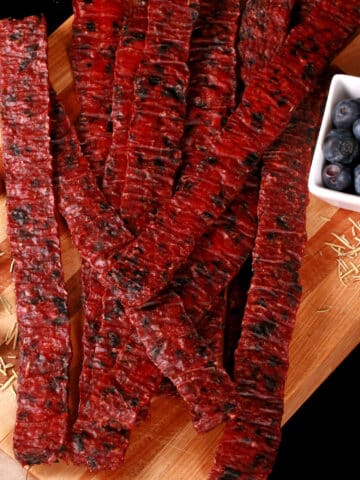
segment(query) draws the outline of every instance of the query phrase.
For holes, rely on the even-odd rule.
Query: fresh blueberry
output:
[[[332,121],[335,127],[338,128],[351,129],[352,125],[356,119],[360,118],[360,103],[359,99],[346,99],[338,102],[334,109],[332,113]]]
[[[331,163],[336,163],[349,164],[358,156],[359,150],[359,145],[354,135],[350,131],[342,129],[332,129],[327,135],[324,142],[323,147],[323,153],[325,158]]]
[[[356,138],[356,139],[360,141],[360,119],[357,119],[354,123],[352,129],[353,129],[353,133]]]
[[[359,194],[360,194],[360,165],[357,165],[354,170],[354,188],[356,193]]]
[[[351,171],[350,167],[345,166],[340,164],[329,164],[324,167],[322,174],[323,185],[330,189],[340,191],[344,191],[350,187],[352,180]]]

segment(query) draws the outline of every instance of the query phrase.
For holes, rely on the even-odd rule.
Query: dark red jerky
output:
[[[271,0],[262,1],[256,0],[248,0],[245,5],[240,27],[239,36],[239,41],[237,46],[241,70],[240,77],[245,84],[251,82],[254,69],[261,70],[271,60],[275,49],[279,48],[284,42],[288,33],[290,24],[292,10],[294,6],[295,0],[279,0],[275,2]]]
[[[187,64],[189,53],[190,37],[197,14],[198,0],[190,3],[186,0],[171,2],[164,0],[149,0],[148,27],[143,55],[134,79],[134,96],[132,117],[127,146],[127,168],[121,204],[121,213],[124,219],[135,232],[139,232],[156,213],[163,200],[168,198],[172,195],[175,174],[181,162],[181,152],[180,143],[183,135],[186,110],[186,91],[188,86],[189,74]]]
[[[8,232],[12,253],[15,263],[14,275],[17,315],[19,327],[18,407],[14,435],[14,449],[16,457],[22,465],[42,463],[52,463],[65,455],[65,448],[68,432],[68,415],[69,365],[71,357],[70,326],[67,309],[67,295],[63,284],[58,229],[55,217],[50,148],[48,111],[49,103],[46,28],[44,20],[37,17],[29,17],[22,20],[0,20],[0,91],[2,126],[2,148],[7,194]]]
[[[127,162],[127,141],[133,109],[134,95],[134,79],[144,50],[147,27],[147,16],[148,0],[134,0],[131,11],[126,19],[116,54],[112,100],[112,112],[111,117],[113,128],[112,142],[106,162],[103,183],[103,192],[113,207],[120,210],[121,200],[124,185]]]
[[[231,415],[235,405],[233,401],[234,397],[233,385],[228,376],[222,368],[215,363],[213,354],[206,341],[200,337],[190,319],[186,314],[180,299],[176,294],[170,293],[157,298],[156,303],[150,304],[139,311],[129,312],[130,320],[135,324],[139,337],[144,344],[150,358],[166,377],[170,379],[176,387],[179,393],[187,403],[193,418],[194,427],[200,432],[205,432],[215,427]]]
[[[319,88],[303,102],[282,136],[264,155],[259,203],[259,226],[253,253],[253,273],[243,320],[241,338],[235,354],[235,376],[239,398],[239,412],[236,422],[229,422],[216,456],[216,461],[210,479],[225,479],[227,472],[234,472],[232,478],[247,478],[266,479],[271,471],[281,435],[280,430],[283,407],[284,388],[288,364],[288,350],[297,311],[301,298],[301,287],[299,279],[299,271],[306,240],[307,175],[312,157],[313,148],[321,118],[321,112],[326,90],[323,80]]]
[[[187,313],[197,325],[197,321],[201,319],[203,312],[211,308],[212,302],[226,287],[248,257],[252,249],[257,227],[257,204],[259,184],[259,178],[255,175],[249,175],[241,192],[236,199],[222,216],[216,220],[211,228],[200,240],[188,260],[176,274],[171,284],[172,288],[180,295]]]
[[[101,326],[103,312],[102,309],[102,299],[104,288],[97,280],[97,274],[90,266],[87,262],[83,260],[81,274],[81,278],[83,294],[84,324],[82,338],[82,367],[79,382],[79,399],[78,416],[80,416],[82,411],[85,407],[91,390],[91,383],[93,376],[93,362],[95,347],[97,336]]]
[[[103,268],[106,255],[113,250],[114,245],[124,245],[132,239],[130,232],[126,229],[121,219],[117,216],[115,211],[108,203],[96,184],[95,176],[90,169],[87,161],[81,153],[76,134],[60,103],[53,96],[51,118],[51,145],[54,162],[54,171],[56,192],[58,196],[58,203],[60,211],[66,220],[71,232],[72,238],[82,257],[92,265],[98,268]]]
[[[210,310],[205,310],[202,317],[195,325],[198,332],[206,341],[213,354],[214,359],[218,365],[223,365],[224,345],[224,329],[226,313],[226,301],[223,294],[216,298]]]
[[[236,82],[236,63],[235,44],[240,13],[240,0],[228,0],[221,2],[214,0],[201,1],[199,17],[196,23],[191,40],[189,65],[190,71],[190,79],[187,97],[188,105],[186,124],[186,133],[183,144],[183,149],[186,160],[194,159],[194,149],[203,152],[211,140],[216,136],[231,112],[235,106]]]
[[[84,155],[89,161],[92,169],[98,179],[102,179],[105,161],[110,147],[112,135],[111,113],[112,103],[112,88],[115,56],[124,17],[128,11],[129,0],[73,0],[74,15],[73,32],[71,48],[71,59],[73,70],[75,88],[81,111],[78,124],[78,131]]]
[[[91,469],[88,458],[97,465],[96,470],[103,468],[109,468],[106,462],[107,456],[103,454],[106,447],[103,440],[108,431],[117,432],[121,441],[125,431],[134,427],[138,420],[146,414],[151,398],[155,392],[161,380],[161,375],[158,370],[149,359],[142,344],[137,339],[135,332],[131,327],[119,300],[113,298],[112,291],[104,293],[104,307],[101,328],[97,334],[95,352],[93,358],[91,392],[74,426],[73,446],[76,464],[85,461]],[[118,456],[117,461],[113,460],[112,469],[118,467],[123,460],[127,445],[123,445],[123,454]],[[79,437],[83,439],[81,453],[76,445]]]
[[[334,2],[325,1],[317,4],[303,23],[294,27],[283,47],[263,71],[254,71],[253,79],[245,90],[242,104],[231,116],[219,139],[200,164],[196,174],[184,176],[178,190],[171,200],[163,204],[156,217],[138,237],[122,252],[120,260],[110,261],[103,274],[107,281],[115,282],[120,290],[124,304],[133,306],[142,305],[164,287],[193,249],[196,241],[225,209],[240,190],[248,173],[258,165],[258,156],[281,132],[289,121],[294,107],[299,103],[331,58],[341,49],[358,27],[359,15],[358,7],[355,2],[340,1]]]

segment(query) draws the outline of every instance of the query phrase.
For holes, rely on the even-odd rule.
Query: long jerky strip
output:
[[[100,252],[111,250],[113,241],[117,238],[117,242],[128,242],[132,237],[116,214],[107,203],[105,198],[98,188],[93,174],[86,159],[82,155],[77,137],[59,101],[53,94],[51,117],[51,144],[54,161],[55,184],[59,208],[66,220],[73,236],[85,251]],[[79,385],[80,401],[77,419],[73,427],[72,442],[72,461],[76,464],[86,464],[91,471],[100,468],[116,468],[124,456],[128,446],[129,434],[125,429],[116,430],[111,428],[102,433],[101,443],[97,440],[99,432],[97,424],[88,418],[87,410],[92,392],[92,383],[96,372],[94,364],[95,347],[101,325],[103,288],[96,278],[96,272],[91,270],[87,264],[86,256],[82,258],[85,264],[83,283],[86,289],[85,313],[87,321],[84,326],[83,341],[83,362]],[[124,401],[119,394],[118,402]]]
[[[183,135],[186,110],[186,91],[188,86],[189,74],[187,64],[189,53],[190,38],[197,13],[198,1],[180,0],[174,3],[166,0],[149,0],[148,14],[149,18],[143,56],[135,76],[133,111],[127,146],[127,162],[126,175],[121,203],[121,214],[135,232],[139,232],[156,213],[162,202],[171,196],[173,189],[175,174],[181,162],[181,152],[180,143]]]
[[[240,0],[227,0],[220,2],[213,0],[202,0],[200,4],[200,14],[195,26],[191,41],[189,65],[190,71],[190,82],[187,96],[188,104],[188,109],[186,121],[186,133],[183,144],[183,150],[185,157],[185,161],[191,161],[194,157],[194,151],[204,152],[226,121],[228,117],[235,107],[236,87],[236,62],[235,45],[240,14]]]
[[[89,160],[91,167],[99,181],[102,177],[106,158],[111,144],[112,132],[111,118],[113,73],[115,60],[115,54],[124,17],[128,10],[129,0],[73,0],[74,16],[73,30],[71,49],[71,60],[73,69],[75,89],[80,106],[80,112],[78,131],[85,157]]]
[[[1,20],[0,25],[0,86],[2,129],[2,145],[7,195],[8,231],[12,253],[15,262],[14,275],[20,344],[17,398],[18,404],[14,436],[14,449],[16,457],[22,464],[52,463],[65,454],[68,429],[69,364],[71,359],[70,324],[67,309],[67,297],[62,276],[58,227],[55,216],[50,148],[48,109],[49,105],[46,28],[44,20],[37,17],[29,17],[23,20]]]
[[[271,471],[281,434],[280,430],[283,407],[284,388],[288,363],[288,350],[297,311],[301,297],[301,287],[299,279],[299,271],[306,240],[307,175],[310,165],[313,148],[321,117],[321,107],[327,91],[322,84],[299,108],[285,132],[273,148],[264,155],[259,205],[259,226],[253,256],[253,273],[242,326],[242,334],[235,356],[235,376],[239,398],[239,413],[235,422],[229,422],[218,450],[215,465],[210,476],[212,480],[227,478],[247,478],[266,479]]]
[[[104,281],[115,283],[120,290],[124,304],[134,306],[143,304],[165,286],[178,268],[194,247],[195,242],[224,210],[236,195],[243,184],[247,173],[253,170],[258,163],[258,156],[281,132],[289,120],[293,109],[302,99],[326,64],[344,45],[357,28],[360,14],[356,2],[346,2],[339,0],[335,2],[325,1],[315,5],[306,20],[292,30],[284,46],[268,66],[260,72],[254,72],[254,78],[245,90],[242,104],[230,118],[219,139],[211,150],[211,154],[203,158],[195,175],[184,176],[179,189],[172,199],[164,204],[157,216],[133,242],[118,255],[109,260],[103,272]]]
[[[142,57],[145,43],[145,37],[148,23],[147,18],[148,0],[134,0],[123,30],[117,50],[114,71],[112,110],[111,116],[113,128],[112,142],[106,162],[103,183],[103,191],[108,200],[116,209],[120,210],[121,200],[125,179],[127,163],[127,143],[134,102],[134,85],[135,75]]]
[[[248,0],[245,5],[239,32],[238,53],[240,60],[240,76],[245,84],[251,82],[254,69],[262,70],[271,59],[275,49],[280,47],[284,41],[287,35],[290,21],[290,14],[296,0]]]

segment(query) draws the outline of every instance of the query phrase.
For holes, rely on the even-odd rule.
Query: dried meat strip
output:
[[[180,297],[173,292],[169,292],[157,297],[153,303],[146,305],[142,310],[129,310],[128,314],[131,321],[136,327],[139,337],[144,344],[149,356],[165,376],[170,379],[188,405],[193,418],[193,424],[197,431],[204,432],[214,428],[231,415],[235,407],[233,385],[228,375],[215,361],[214,354],[206,341],[199,335],[190,318],[185,311]]]
[[[321,108],[327,92],[322,81],[321,86],[302,105],[277,143],[264,155],[259,204],[259,227],[253,254],[253,273],[243,321],[241,338],[235,354],[235,378],[239,395],[239,413],[235,422],[229,422],[217,452],[216,463],[210,475],[210,479],[247,478],[266,479],[271,471],[280,438],[280,429],[283,410],[284,387],[288,364],[288,350],[297,310],[301,300],[301,285],[299,279],[299,271],[306,240],[307,175],[311,162],[313,147],[321,117]]]
[[[148,0],[134,0],[131,11],[126,19],[117,50],[114,71],[112,110],[111,116],[113,128],[112,141],[108,157],[106,161],[103,183],[103,191],[108,200],[116,209],[120,210],[121,200],[125,179],[127,163],[127,144],[130,125],[133,111],[135,75],[141,60],[145,44],[145,38],[148,22],[147,18]]]
[[[261,0],[248,0],[245,5],[240,27],[239,36],[239,41],[237,47],[240,60],[240,76],[245,84],[250,83],[254,68],[260,70],[271,60],[275,49],[279,48],[284,42],[289,30],[292,10],[296,0]]]
[[[258,175],[249,175],[240,194],[237,199],[198,242],[188,260],[176,274],[170,285],[181,297],[186,311],[196,325],[201,318],[205,310],[210,309],[213,301],[225,288],[241,267],[251,253],[257,228],[257,204],[259,184]]]
[[[190,71],[189,89],[187,94],[188,108],[186,122],[186,133],[183,143],[183,150],[185,157],[185,162],[193,160],[195,151],[203,152],[222,127],[235,106],[237,85],[236,78],[236,60],[235,46],[241,9],[239,0],[227,0],[220,2],[213,0],[203,0],[200,4],[200,13],[191,40],[189,65]]]
[[[127,145],[127,164],[125,181],[121,202],[121,214],[132,230],[138,233],[156,213],[163,200],[172,196],[175,174],[181,162],[181,140],[183,135],[186,110],[186,91],[188,86],[189,72],[187,65],[191,33],[197,16],[198,1],[180,0],[174,3],[163,0],[149,0],[148,17],[148,29],[146,33],[144,52],[134,79],[134,95],[132,116]]]
[[[74,76],[75,91],[80,105],[80,113],[78,127],[78,131],[82,146],[83,152],[100,183],[102,177],[106,158],[110,147],[112,136],[112,125],[110,116],[112,107],[112,88],[115,56],[124,17],[127,13],[129,0],[73,0],[74,16],[72,41],[71,46],[71,59]]]
[[[51,144],[54,161],[55,189],[58,199],[59,209],[68,223],[74,243],[87,254],[83,258],[83,285],[85,297],[85,321],[83,336],[83,361],[79,384],[80,401],[77,419],[72,430],[72,446],[71,459],[76,464],[85,464],[92,472],[101,468],[115,469],[124,457],[129,443],[129,433],[125,428],[101,430],[101,443],[98,439],[99,433],[98,426],[88,414],[88,407],[91,402],[92,388],[95,377],[95,346],[98,341],[101,323],[106,314],[103,310],[103,299],[104,287],[97,281],[96,272],[89,265],[86,258],[90,252],[94,254],[111,249],[112,242],[116,237],[118,242],[128,242],[132,237],[116,214],[111,208],[97,186],[95,177],[81,151],[78,140],[61,104],[53,93],[51,107]],[[119,393],[118,404],[123,400]]]
[[[219,139],[211,149],[211,154],[205,157],[194,174],[184,176],[177,192],[159,211],[156,217],[136,239],[119,254],[109,260],[103,271],[104,282],[114,282],[121,291],[123,304],[131,306],[143,305],[167,284],[181,264],[194,248],[195,242],[221,214],[240,190],[248,173],[258,165],[258,157],[281,132],[289,121],[293,109],[299,103],[331,58],[341,49],[352,34],[357,30],[360,13],[356,2],[339,1],[333,2],[325,1],[315,5],[305,21],[291,31],[284,46],[265,69],[254,72],[253,78],[245,90],[242,104],[231,116]]]
[[[8,230],[12,253],[15,263],[14,274],[17,316],[19,327],[19,356],[17,400],[18,404],[14,436],[14,449],[16,457],[21,464],[54,463],[58,458],[66,456],[66,445],[69,428],[68,401],[69,391],[69,364],[71,359],[70,324],[67,308],[67,297],[62,276],[59,235],[53,194],[48,112],[49,108],[46,26],[43,19],[36,17],[28,17],[22,20],[0,20],[0,86],[2,129],[2,145],[7,196]]]

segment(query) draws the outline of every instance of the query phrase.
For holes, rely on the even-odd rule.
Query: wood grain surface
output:
[[[345,286],[340,283],[337,273],[336,255],[325,243],[333,241],[333,233],[352,236],[352,226],[349,217],[356,221],[360,220],[360,214],[337,209],[312,197],[307,212],[308,241],[301,274],[304,289],[302,302],[298,315],[290,351],[290,368],[286,385],[284,422],[293,414],[360,341],[360,315],[359,284],[354,281]],[[62,462],[49,466],[33,466],[27,477],[44,480],[170,480],[206,480],[216,447],[222,431],[222,426],[207,434],[197,435],[193,429],[185,406],[180,399],[154,398],[151,410],[151,419],[145,422],[133,432],[131,445],[124,465],[118,472],[90,474],[83,468],[67,465]],[[73,90],[71,72],[67,52],[70,43],[72,19],[70,17],[49,39],[49,66],[51,82],[66,104],[68,111],[74,120],[78,111]],[[0,393],[0,479],[13,480],[24,479],[27,472],[12,461],[12,435],[15,418],[16,398],[12,388]],[[5,195],[0,195],[0,251],[5,253],[0,258],[0,294],[6,297],[13,306],[12,315],[0,305],[0,340],[14,319],[15,301],[10,271],[11,258],[6,233]],[[79,279],[79,259],[66,230],[62,225],[61,236],[66,285],[69,292],[73,329],[79,330],[81,322]],[[358,36],[336,60],[336,64],[348,73],[360,75],[360,36]],[[0,347],[0,355],[6,354],[4,347]]]

